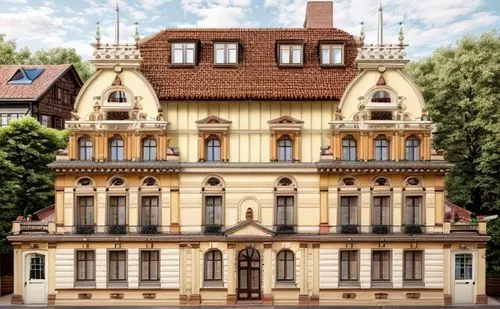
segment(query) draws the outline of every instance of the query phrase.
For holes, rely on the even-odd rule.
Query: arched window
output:
[[[114,137],[110,142],[110,157],[111,161],[123,161],[124,159],[124,141],[119,137]]]
[[[211,250],[205,253],[204,262],[204,282],[222,282],[222,255],[221,251],[217,250]]]
[[[219,139],[215,136],[210,136],[206,141],[206,160],[209,161],[220,161],[221,159],[221,143]]]
[[[411,136],[407,138],[406,143],[406,160],[415,161],[415,160],[419,160],[420,156],[420,143],[419,139],[415,136]]]
[[[285,281],[287,282],[294,281],[295,270],[294,255],[292,251],[288,250],[281,250],[277,255],[277,265],[278,263],[277,272],[277,281]]]
[[[356,143],[355,139],[351,136],[347,136],[343,138],[342,142],[342,146],[343,154],[342,159],[346,161],[355,161],[356,159]]]
[[[157,157],[157,144],[155,139],[151,138],[147,138],[143,140],[142,154],[143,160],[144,161],[155,161]]]
[[[375,160],[384,160],[382,161],[388,160],[389,156],[389,143],[385,136],[380,136],[376,138],[375,143]]]
[[[125,92],[124,91],[116,90],[118,91],[114,91],[109,94],[107,102],[112,103],[126,103],[127,101],[127,97]]]
[[[93,145],[91,140],[89,136],[86,136],[79,138],[78,142],[79,148],[79,160],[92,160],[93,154]]]
[[[278,140],[278,161],[291,161],[294,159],[292,158],[293,150],[292,141],[288,135],[285,135]]]
[[[383,90],[379,90],[374,93],[371,99],[371,102],[376,103],[389,103],[391,102],[391,98],[389,93],[388,92]]]

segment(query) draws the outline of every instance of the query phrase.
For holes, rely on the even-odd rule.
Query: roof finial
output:
[[[120,19],[119,4],[119,0],[116,0],[116,21],[115,38],[115,43],[117,47],[119,45],[120,27]]]
[[[383,10],[382,1],[380,1],[379,11],[378,16],[378,45],[381,46],[383,45]]]
[[[98,48],[100,45],[101,34],[100,27],[100,22],[97,22],[96,25],[96,32],[95,34],[96,44]]]
[[[364,45],[365,36],[364,25],[364,21],[361,21],[360,26],[361,24],[360,39],[361,41]]]
[[[403,26],[404,22],[402,21],[399,23],[400,27],[399,36],[398,38],[401,46],[405,45],[404,44],[404,33]]]
[[[135,33],[134,38],[136,42],[137,45],[140,39],[139,30],[138,32],[138,27],[139,23],[137,22],[135,22]]]

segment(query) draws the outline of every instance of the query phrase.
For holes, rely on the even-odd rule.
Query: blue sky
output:
[[[306,0],[120,0],[121,16],[121,41],[133,41],[134,22],[138,20],[141,36],[150,35],[166,28],[215,27],[301,27],[304,19]],[[102,42],[112,43],[114,39],[115,9],[116,0],[0,0],[0,33],[6,34],[8,39],[15,39],[19,47],[28,47],[33,50],[42,48],[46,49],[59,46],[75,48],[84,58],[89,59],[92,51],[89,44],[94,41],[95,25],[97,21],[101,21],[103,36]],[[494,29],[500,29],[500,0],[383,0],[385,24],[385,43],[397,43],[398,22],[405,20],[406,42],[411,45],[408,50],[410,59],[417,59],[432,53],[436,48],[453,44],[466,34],[478,35],[483,32]],[[376,43],[376,28],[379,0],[334,0],[334,26],[358,35],[360,29],[359,22],[364,19],[368,43]]]

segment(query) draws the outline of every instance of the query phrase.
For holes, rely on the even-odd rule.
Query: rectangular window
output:
[[[280,225],[294,225],[294,197],[292,196],[278,196],[277,199],[277,224]]]
[[[50,116],[46,115],[41,115],[41,123],[43,126],[50,127],[51,123],[50,122]]]
[[[340,252],[340,281],[358,281],[358,269],[359,271],[358,262],[358,251],[354,250],[345,250]]]
[[[340,225],[357,225],[358,220],[357,219],[357,212],[358,214],[357,208],[357,204],[358,198],[355,196],[342,196],[341,199],[340,221]]]
[[[422,251],[404,251],[404,281],[421,281],[422,279]]]
[[[222,225],[222,196],[206,196],[205,199],[205,225]]]
[[[126,255],[126,251],[109,251],[109,259],[108,263],[109,269],[109,281],[127,281],[126,267],[127,261]]]
[[[157,225],[158,223],[158,210],[159,198],[156,196],[143,196],[141,199],[141,225],[145,226],[150,225]]]
[[[183,43],[179,42],[179,43],[171,43],[172,54],[172,58],[171,60],[172,64],[176,64],[195,65],[195,56],[196,44],[193,42],[187,42]]]
[[[375,225],[389,225],[390,223],[390,209],[389,205],[390,197],[388,196],[375,196],[373,199],[373,219],[372,224]]]
[[[4,113],[0,114],[0,127],[7,126],[10,121],[15,120],[21,118],[25,116],[24,114],[12,113]]]
[[[159,251],[141,251],[141,281],[155,281],[159,280]]]
[[[321,64],[324,65],[341,65],[344,63],[343,54],[343,45],[341,44],[321,44]]]
[[[95,275],[95,258],[94,251],[77,251],[77,281],[91,281],[95,280],[94,273]]]
[[[279,63],[282,65],[299,65],[303,64],[303,45],[293,44],[280,44],[279,47]]]
[[[63,122],[62,118],[58,117],[54,117],[54,128],[57,129],[62,129],[63,127]]]
[[[112,225],[125,225],[126,223],[126,197],[124,196],[111,196],[109,200],[110,204],[109,205],[109,224]]]
[[[372,251],[372,281],[390,281],[391,278],[390,273],[390,251]]]
[[[405,225],[421,225],[421,209],[422,197],[418,196],[410,196],[405,198]]]
[[[93,225],[94,223],[94,207],[93,203],[94,199],[92,196],[78,196],[77,199],[77,225]]]
[[[214,60],[215,64],[237,64],[238,62],[238,43],[215,43],[214,46]]]

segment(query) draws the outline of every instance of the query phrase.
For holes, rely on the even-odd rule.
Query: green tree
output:
[[[90,63],[81,59],[74,48],[54,48],[47,50],[38,50],[32,54],[28,48],[24,48],[18,51],[17,49],[16,42],[12,40],[6,41],[5,39],[5,35],[0,34],[0,64],[48,64],[68,64],[70,63],[74,65],[80,77],[84,82],[90,78],[94,72],[94,70]]]
[[[432,56],[411,64],[406,69],[422,90],[431,118],[436,124],[433,140],[435,148],[444,150],[446,160],[456,165],[447,177],[446,182],[448,199],[476,213],[496,213],[500,208],[500,39],[496,31],[483,34],[480,38],[466,37],[459,42],[457,46],[438,49]]]
[[[46,165],[55,160],[57,150],[66,147],[68,135],[67,131],[60,131],[45,127],[31,117],[25,117],[18,120],[11,121],[8,126],[0,128],[0,238],[0,245],[5,240],[5,236],[10,229],[10,224],[18,215],[29,214],[46,207],[54,203],[54,174]]]

